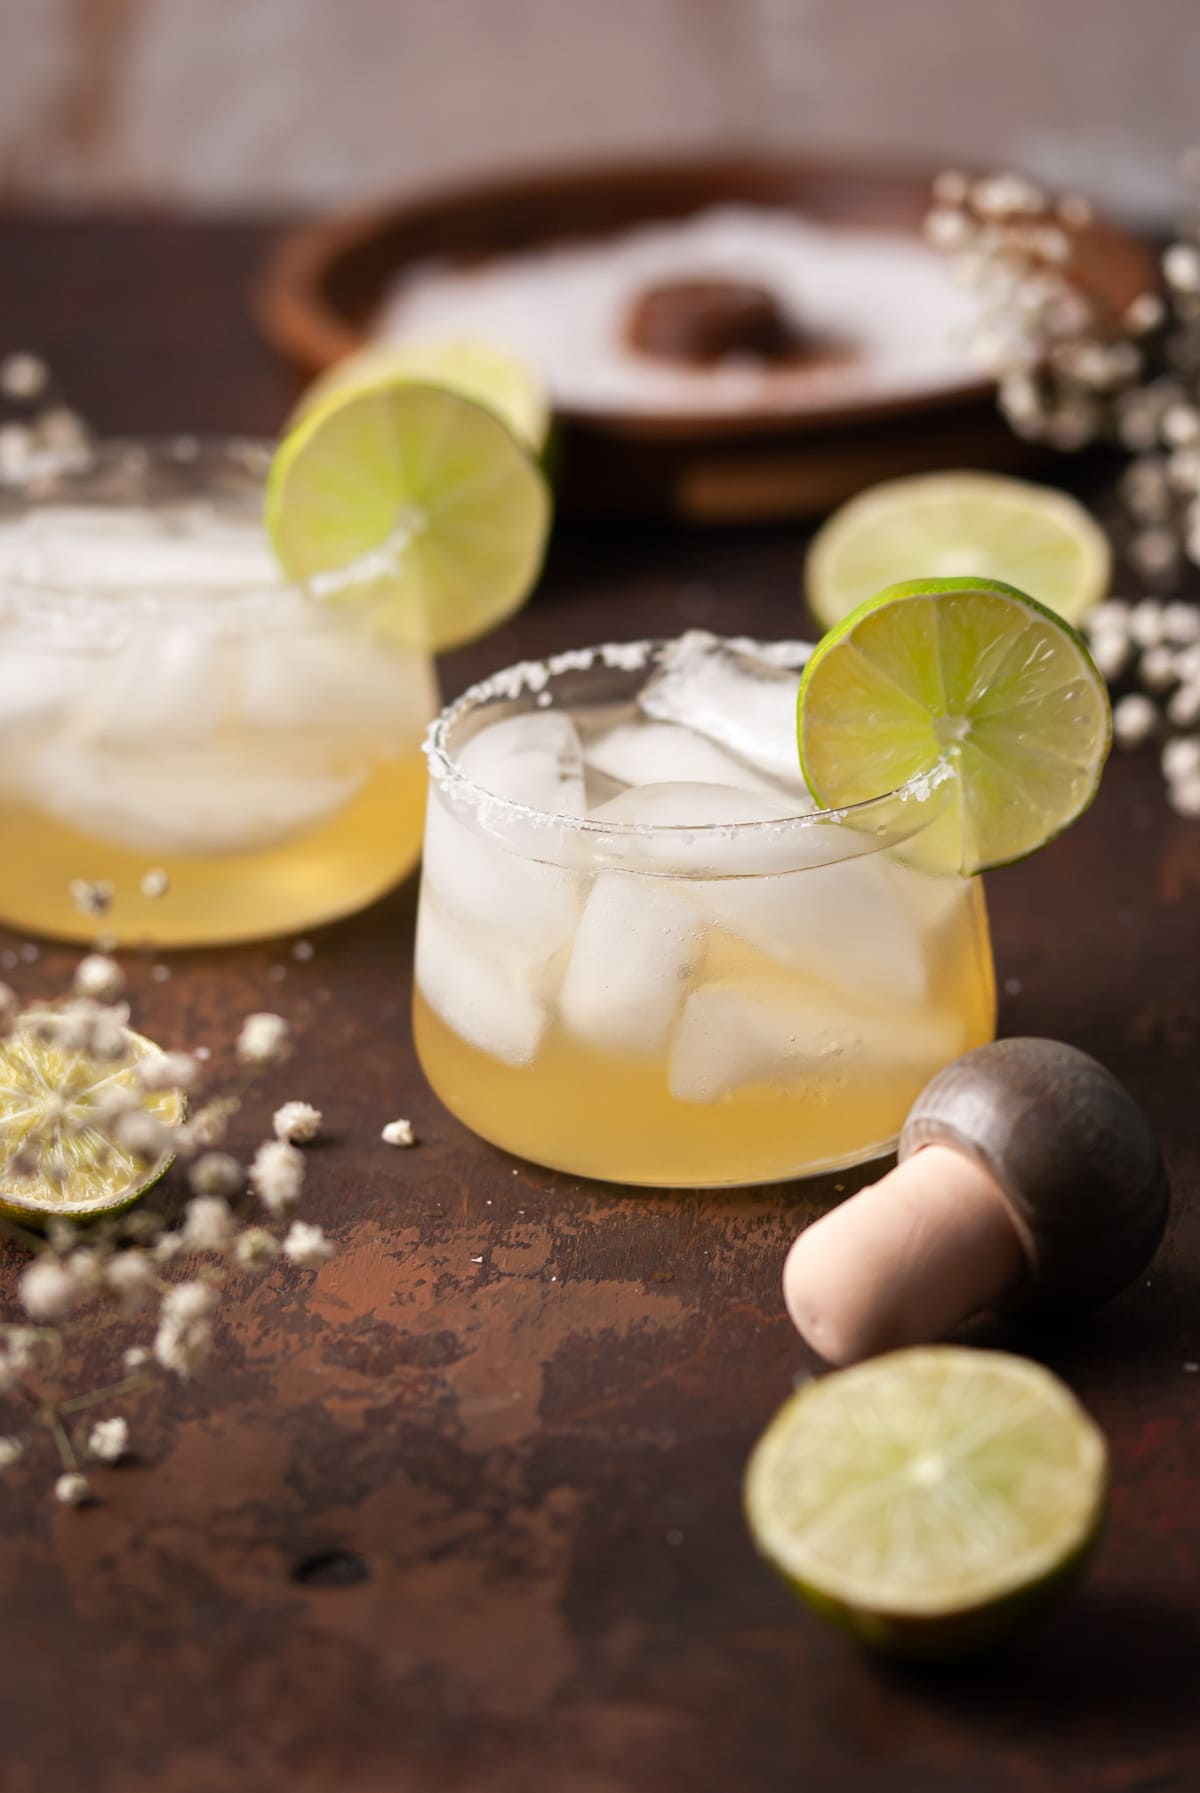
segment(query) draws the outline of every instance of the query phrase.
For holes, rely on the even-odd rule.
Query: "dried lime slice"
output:
[[[874,486],[843,505],[813,538],[805,568],[806,596],[821,625],[831,628],[886,584],[920,576],[999,579],[1031,592],[1047,607],[1074,624],[1107,593],[1111,576],[1111,553],[1104,533],[1079,502],[1058,490],[986,472],[945,472],[906,478]]]
[[[492,411],[533,454],[540,455],[546,444],[550,419],[549,404],[540,379],[522,359],[492,344],[471,339],[441,338],[405,343],[374,342],[342,359],[320,376],[303,394],[294,421],[314,413],[333,399],[403,381],[443,387]]]
[[[169,1152],[149,1169],[139,1158],[115,1145],[104,1119],[106,1102],[116,1093],[127,1092],[145,1112],[167,1127],[181,1123],[186,1103],[179,1091],[146,1092],[138,1077],[138,1064],[163,1054],[157,1044],[125,1028],[125,1053],[120,1059],[97,1060],[42,1035],[43,1014],[28,1012],[19,1017],[11,1034],[0,1042],[0,1214],[35,1227],[55,1218],[91,1219],[126,1207],[162,1176],[172,1159]],[[33,1174],[22,1174],[21,1161],[27,1154],[34,1162]]]
[[[1072,822],[1093,800],[1111,741],[1111,713],[1105,685],[1078,633],[1036,601],[999,581],[931,579],[897,585],[865,603],[822,639],[805,668],[800,687],[798,717],[801,764],[810,789],[823,807],[840,808],[869,800],[939,767],[947,768],[958,790],[958,868],[968,874],[1018,859],[1041,847]]]
[[[361,608],[377,630],[404,646],[437,653],[461,645],[501,623],[525,601],[541,566],[552,512],[547,484],[530,453],[492,411],[445,388],[402,380],[336,397],[301,420],[284,438],[275,454],[267,485],[266,521],[273,548],[286,574],[326,601]]]
[[[1102,1434],[1064,1385],[1040,1365],[1002,1353],[936,1345],[897,1352],[825,1377],[800,1390],[777,1414],[751,1456],[745,1487],[746,1517],[758,1549],[812,1607],[874,1646],[898,1654],[950,1658],[992,1643],[1044,1605],[1083,1563],[1099,1529],[1106,1493],[1107,1452]]]

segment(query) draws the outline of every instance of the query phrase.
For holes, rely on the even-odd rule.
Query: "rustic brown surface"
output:
[[[1144,1282],[1077,1333],[987,1335],[1043,1358],[1066,1376],[1110,1434],[1115,1469],[1111,1524],[1091,1580],[1047,1627],[1004,1661],[951,1674],[909,1674],[876,1666],[800,1612],[751,1553],[738,1512],[739,1473],[755,1435],[808,1362],[783,1313],[777,1278],[792,1230],[835,1196],[830,1181],[725,1195],[635,1195],[550,1174],[489,1150],[444,1114],[417,1074],[406,1019],[414,891],[411,884],[355,922],[318,933],[313,961],[296,964],[283,945],[169,958],[169,982],[133,966],[139,1016],[163,1043],[223,1045],[242,1012],[275,1001],[298,1026],[299,1052],[244,1120],[249,1144],[277,1099],[299,1093],[324,1106],[332,1139],[314,1157],[308,1212],[336,1235],[340,1256],[314,1278],[280,1275],[226,1310],[217,1365],[177,1398],[130,1409],[142,1465],[101,1473],[103,1504],[72,1514],[48,1501],[49,1458],[0,1483],[0,1784],[6,1793],[274,1793],[784,1793],[1033,1793],[1171,1793],[1200,1785],[1197,1679],[1200,1573],[1200,1335],[1196,1040],[1200,1014],[1200,826],[1168,815],[1148,753],[1113,764],[1096,808],[1066,840],[989,882],[1006,1031],[1054,1032],[1094,1052],[1131,1084],[1162,1132],[1177,1198],[1170,1238]],[[0,346],[39,346],[59,364],[77,401],[105,428],[274,427],[289,393],[244,320],[241,295],[266,235],[249,227],[9,223],[1,228]],[[539,599],[501,637],[446,664],[446,690],[516,654],[697,623],[780,632],[796,628],[799,534],[713,538],[607,532],[559,540]],[[60,981],[72,955],[49,949],[11,975],[32,996]],[[380,1124],[410,1114],[422,1144],[406,1154],[379,1144]],[[13,1252],[0,1285],[11,1303]]]

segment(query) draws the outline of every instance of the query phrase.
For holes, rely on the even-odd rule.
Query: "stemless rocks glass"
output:
[[[993,972],[981,884],[947,872],[939,841],[952,793],[936,774],[843,812],[816,811],[796,767],[795,704],[803,647],[724,642],[697,632],[676,642],[619,644],[516,667],[473,689],[439,718],[429,737],[430,791],[416,948],[415,1036],[432,1088],[455,1115],[490,1142],[548,1166],[615,1182],[671,1186],[749,1184],[851,1165],[889,1150],[916,1095],[935,1070],[993,1035]]]
[[[122,943],[201,945],[292,931],[356,910],[395,883],[417,860],[423,823],[425,777],[419,744],[438,702],[430,658],[374,638],[356,618],[286,582],[272,559],[261,520],[270,449],[263,443],[182,440],[102,444],[83,464],[42,474],[0,499],[0,921],[31,932],[90,940],[101,930]]]

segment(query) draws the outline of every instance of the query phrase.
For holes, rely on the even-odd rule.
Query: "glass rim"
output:
[[[30,515],[55,504],[94,505],[97,510],[160,503],[149,487],[155,475],[196,472],[198,498],[204,496],[204,474],[208,472],[217,504],[226,496],[230,510],[251,500],[256,486],[264,489],[274,448],[269,438],[234,432],[127,433],[92,439],[80,447],[34,453],[27,466],[0,483],[0,521]],[[253,578],[216,590],[201,577],[160,590],[151,582],[101,586],[87,579],[71,581],[37,576],[0,564],[0,616],[54,615],[141,610],[156,615],[200,601],[217,601],[230,610],[259,608],[300,597],[316,617],[321,609],[304,583],[286,578],[281,568],[274,579]],[[215,483],[221,475],[245,481],[244,491],[221,493]],[[130,493],[104,492],[104,479],[131,481]],[[147,489],[141,495],[136,488],[139,479]]]
[[[578,838],[590,843],[651,841],[682,848],[695,842],[741,844],[799,839],[817,829],[844,828],[864,840],[863,854],[882,850],[911,838],[934,820],[926,807],[954,778],[946,759],[875,796],[840,807],[798,811],[778,818],[738,822],[670,823],[620,822],[537,809],[489,790],[462,772],[447,742],[451,732],[467,717],[491,702],[540,696],[555,677],[596,669],[633,672],[650,668],[676,638],[661,637],[568,650],[541,661],[518,662],[469,687],[434,719],[423,743],[432,781],[457,809],[469,809],[485,833],[502,839],[507,824],[520,830]],[[719,637],[734,648],[762,653],[776,666],[801,667],[814,644],[795,642],[761,643],[746,637]],[[885,827],[889,816],[899,821],[911,805],[911,826]]]

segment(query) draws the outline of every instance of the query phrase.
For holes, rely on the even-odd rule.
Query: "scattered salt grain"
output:
[[[142,895],[150,899],[159,899],[167,893],[170,883],[169,876],[166,871],[160,868],[151,868],[141,878],[139,888]]]
[[[411,1121],[404,1119],[398,1119],[385,1125],[381,1133],[382,1140],[389,1145],[397,1147],[411,1147],[416,1143]]]

